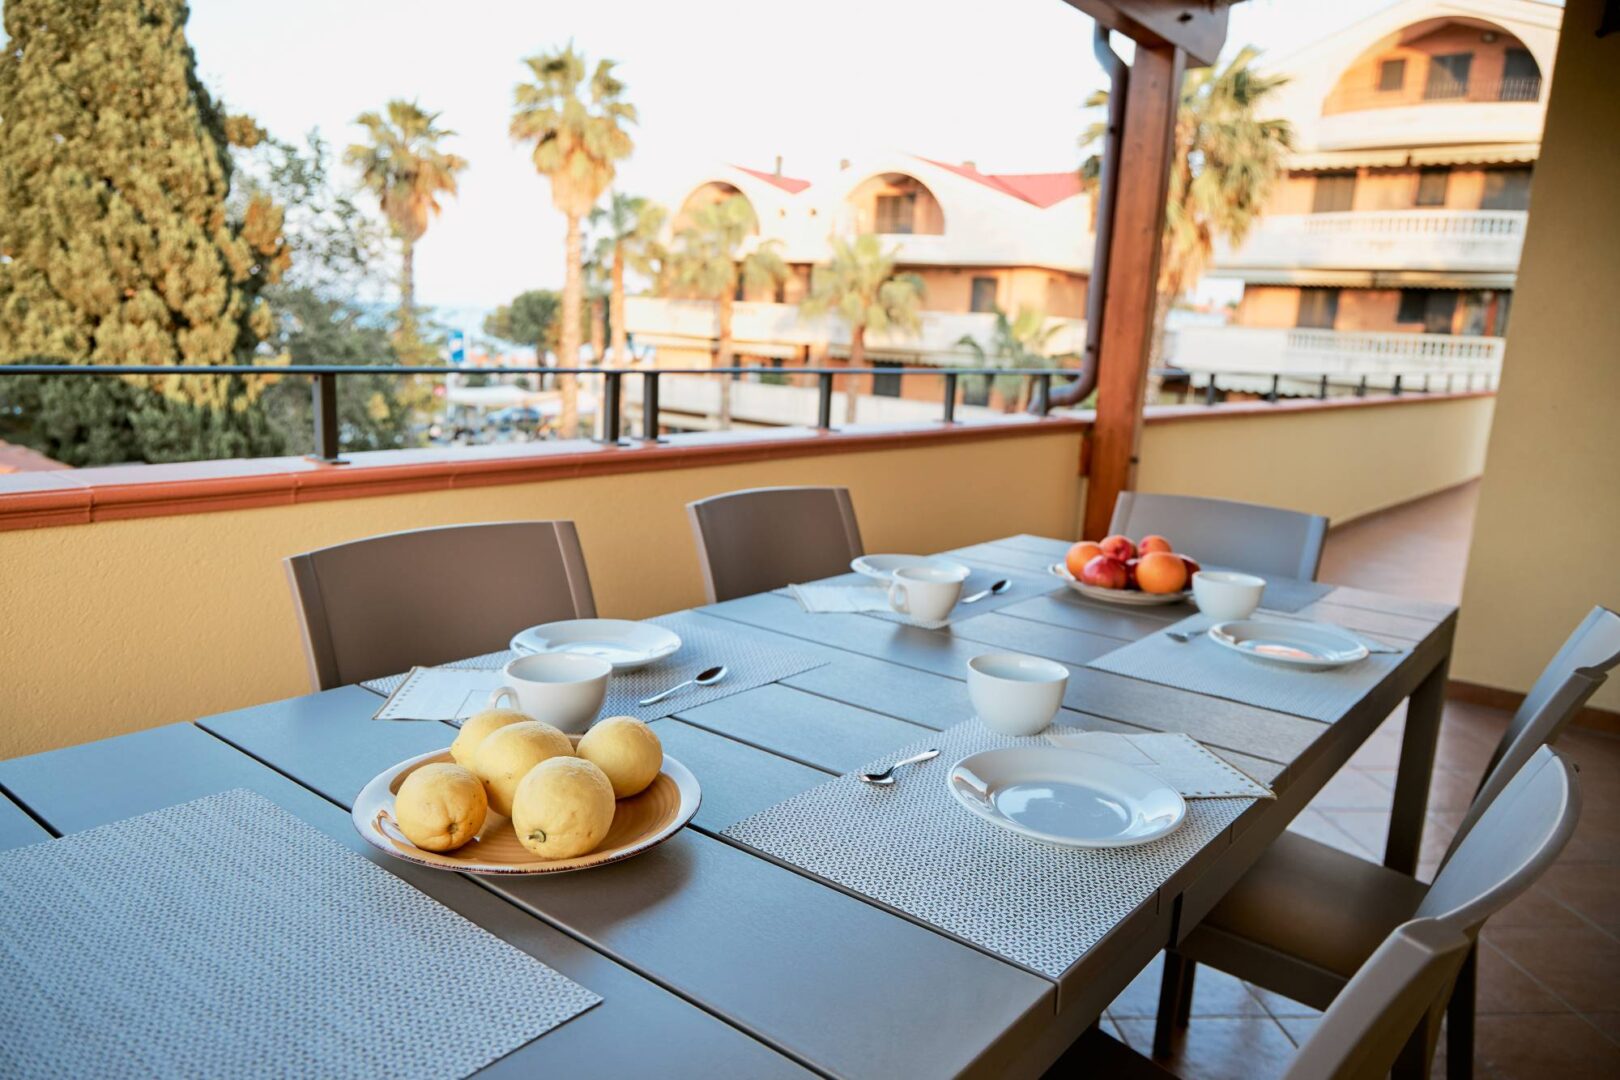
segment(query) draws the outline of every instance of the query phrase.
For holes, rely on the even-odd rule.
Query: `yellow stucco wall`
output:
[[[701,581],[683,505],[694,499],[738,488],[779,484],[840,484],[850,486],[868,550],[928,550],[957,546],[1019,531],[1071,537],[1078,518],[1079,433],[1068,431],[771,461],[143,519],[0,533],[0,759],[304,693],[308,686],[281,558],[290,554],[364,536],[418,527],[490,520],[564,518],[577,521],[601,615],[642,617],[702,603]]]
[[[1144,429],[1136,487],[1142,491],[1226,498],[1322,514],[1339,523],[1456,485],[1480,475],[1493,407],[1491,397],[1467,397],[1319,410],[1237,413],[1180,422],[1148,423]]]
[[[1569,0],[1538,165],[1500,391],[1468,570],[1452,674],[1459,679],[1523,692],[1572,627],[1596,602],[1620,609],[1620,306],[1620,201],[1592,194],[1611,187],[1620,166],[1620,36],[1596,38],[1600,0]],[[1620,711],[1620,679],[1611,678],[1593,704]]]

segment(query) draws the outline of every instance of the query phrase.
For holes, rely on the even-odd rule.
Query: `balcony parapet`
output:
[[[1394,211],[1354,211],[1298,215],[1272,215],[1261,219],[1239,250],[1219,249],[1215,262],[1216,271],[1318,269],[1389,271],[1514,273],[1518,265],[1528,215],[1523,211],[1415,209]]]

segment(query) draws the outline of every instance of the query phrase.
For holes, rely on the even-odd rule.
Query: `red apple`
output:
[[[1187,575],[1188,580],[1190,583],[1192,574],[1199,572],[1202,566],[1194,559],[1187,555],[1178,553],[1179,556],[1186,565]]]
[[[1080,580],[1087,584],[1108,589],[1125,589],[1128,581],[1128,568],[1123,561],[1104,555],[1099,555],[1088,561],[1083,568]]]
[[[1138,546],[1139,552],[1144,555],[1155,552],[1162,552],[1169,553],[1173,552],[1173,547],[1168,539],[1160,535],[1151,534],[1143,537]]]
[[[1125,562],[1137,556],[1137,551],[1134,544],[1129,538],[1122,535],[1112,535],[1101,541],[1101,549],[1104,554],[1121,562]]]
[[[1139,592],[1140,588],[1137,577],[1137,568],[1141,561],[1141,558],[1133,558],[1126,561],[1127,575],[1126,589]]]

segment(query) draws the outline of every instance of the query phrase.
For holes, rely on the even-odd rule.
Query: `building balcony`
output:
[[[1276,215],[1263,218],[1238,250],[1218,250],[1212,275],[1248,278],[1251,272],[1284,272],[1281,281],[1291,272],[1321,270],[1348,271],[1492,274],[1507,277],[1505,281],[1483,282],[1487,286],[1509,286],[1519,262],[1527,218],[1525,211],[1416,209],[1388,211],[1357,211],[1295,215]],[[1335,284],[1308,280],[1301,273],[1299,284]]]
[[[1281,376],[1280,393],[1316,394],[1325,376],[1333,386],[1392,388],[1398,375],[1407,387],[1494,389],[1500,376],[1504,339],[1495,337],[1299,328],[1216,326],[1183,328],[1175,332],[1167,344],[1167,360],[1176,368],[1193,374],[1194,385],[1202,385],[1198,376],[1218,375],[1221,388],[1254,392],[1269,392],[1271,376]]]
[[[1479,143],[1539,142],[1546,110],[1540,77],[1509,79],[1487,85],[1464,84],[1426,96],[1412,92],[1383,92],[1370,89],[1329,99],[1313,129],[1315,149],[1325,150],[1436,146]]]
[[[834,316],[811,318],[801,315],[797,305],[765,302],[737,302],[733,308],[732,336],[738,353],[788,359],[811,355],[847,356],[850,344],[849,327]],[[995,324],[994,314],[924,311],[920,329],[915,335],[898,331],[868,334],[865,340],[868,359],[940,366],[965,366],[978,362],[974,352],[959,343],[967,335],[989,347]],[[711,301],[632,297],[626,299],[626,326],[638,345],[659,349],[712,351],[719,336],[719,307]],[[1058,329],[1046,347],[1051,355],[1078,353],[1084,346],[1084,320],[1052,318]]]

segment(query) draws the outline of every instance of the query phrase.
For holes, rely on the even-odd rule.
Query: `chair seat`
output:
[[[1205,929],[1228,939],[1238,938],[1272,955],[1280,954],[1348,980],[1398,925],[1412,918],[1427,891],[1427,885],[1415,879],[1295,833],[1284,832],[1204,919],[1189,940],[1195,946],[1186,954],[1197,960],[1194,937]]]

